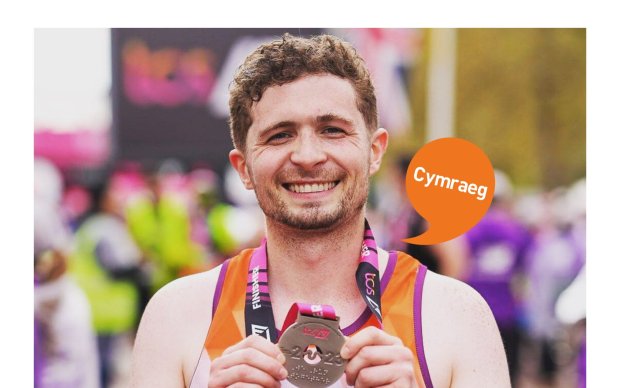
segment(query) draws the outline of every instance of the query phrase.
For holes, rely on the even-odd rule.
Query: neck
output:
[[[271,296],[274,302],[274,312],[277,323],[282,321],[292,303],[299,302],[326,304],[333,305],[344,320],[350,315],[354,319],[365,306],[355,283],[355,273],[359,260],[364,230],[364,214],[359,215],[328,230],[312,231],[295,229],[267,220],[269,284]]]

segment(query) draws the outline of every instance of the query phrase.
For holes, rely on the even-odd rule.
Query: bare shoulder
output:
[[[458,321],[462,324],[471,324],[496,327],[490,308],[486,302],[479,293],[466,283],[447,276],[441,275],[428,270],[425,281],[423,299],[424,312],[446,314],[453,318],[457,318],[464,321]]]
[[[506,356],[495,320],[489,306],[479,293],[468,285],[455,279],[428,271],[425,281],[422,304],[422,325],[424,333],[424,349],[431,376],[436,386],[464,387],[477,386],[510,387]]]
[[[209,271],[177,279],[160,289],[150,300],[141,319],[134,346],[132,364],[132,386],[137,387],[147,386],[152,387],[183,387],[190,378],[199,357],[211,320],[212,301],[220,269],[219,266]]]

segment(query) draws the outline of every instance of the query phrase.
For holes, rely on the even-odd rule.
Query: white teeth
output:
[[[319,192],[329,190],[333,188],[336,184],[336,182],[329,182],[325,183],[301,184],[289,184],[289,190],[298,193],[306,193]]]

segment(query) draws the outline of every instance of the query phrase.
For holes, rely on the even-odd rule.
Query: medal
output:
[[[285,366],[288,371],[288,380],[294,385],[306,387],[323,387],[330,386],[342,376],[347,362],[340,357],[340,351],[346,339],[339,328],[339,320],[332,306],[295,303],[288,314],[283,326],[280,338],[275,335],[277,331],[275,324],[269,291],[267,263],[267,243],[265,238],[259,248],[255,250],[250,260],[247,278],[244,313],[246,336],[257,334],[278,345],[286,358]],[[379,271],[377,246],[369,225],[366,220],[359,262],[355,278],[360,295],[376,319],[377,327],[382,328],[381,301],[381,289]]]
[[[343,375],[347,361],[341,358],[340,351],[345,341],[345,337],[339,328],[339,320],[331,306],[321,305],[310,305],[298,303],[293,305],[285,322],[285,329],[279,339],[278,344],[286,359],[285,366],[288,372],[288,380],[294,385],[300,387],[326,387],[335,383]],[[296,321],[290,325],[291,318],[296,315]]]

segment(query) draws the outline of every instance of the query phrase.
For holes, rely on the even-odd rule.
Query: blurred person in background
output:
[[[393,164],[388,167],[387,177],[380,182],[377,189],[378,213],[382,215],[383,237],[387,245],[406,252],[417,259],[432,271],[461,280],[465,279],[469,265],[469,254],[467,242],[464,236],[459,236],[449,241],[432,245],[420,245],[408,244],[401,240],[422,234],[428,227],[428,223],[413,207],[406,194],[405,180],[408,166],[413,155],[404,155],[399,156]]]
[[[224,177],[224,188],[226,195],[232,203],[227,203],[223,201],[219,201],[207,211],[207,220],[208,226],[212,239],[214,248],[222,258],[232,257],[242,250],[258,245],[264,236],[264,218],[255,197],[246,191],[233,168],[227,168]]]
[[[67,273],[67,255],[71,248],[71,236],[69,228],[60,215],[60,199],[62,188],[62,178],[56,168],[49,162],[35,158],[34,171],[34,316],[35,323],[34,350],[35,373],[34,377],[35,387],[50,388],[99,387],[98,370],[98,358],[94,331],[92,331],[90,306],[83,292]]]
[[[527,281],[524,296],[525,323],[529,339],[533,341],[535,355],[538,361],[537,378],[547,384],[554,383],[561,367],[567,362],[566,355],[559,352],[558,348],[566,344],[567,325],[561,323],[557,316],[555,307],[561,292],[571,283],[585,263],[585,229],[580,229],[581,216],[578,204],[573,203],[569,197],[570,191],[557,189],[549,192],[526,196],[519,203],[519,212],[529,227],[533,236],[532,242],[526,254],[525,267]]]
[[[196,165],[187,176],[189,189],[194,197],[195,205],[192,210],[191,220],[191,232],[192,240],[201,246],[204,251],[204,256],[205,268],[211,268],[221,263],[225,258],[214,248],[215,244],[213,234],[208,222],[208,218],[211,211],[221,203],[219,192],[219,178],[213,170],[206,166]]]
[[[130,234],[123,216],[124,204],[126,200],[126,186],[131,184],[131,179],[121,174],[112,174],[108,181],[93,191],[93,200],[95,207],[92,212],[78,228],[75,238],[75,248],[69,263],[70,271],[86,294],[92,308],[92,323],[97,335],[97,345],[100,361],[100,380],[102,387],[109,387],[119,376],[123,357],[133,340],[133,336],[140,313],[140,296],[148,286],[148,276],[142,268],[143,255]]]
[[[178,161],[171,159],[163,161],[157,172],[148,178],[149,187],[145,182],[132,196],[131,200],[127,201],[124,211],[130,231],[136,242],[146,254],[151,271],[151,295],[164,285],[178,277],[208,269],[208,234],[199,210],[199,196],[196,191],[196,181],[184,173],[182,165]]]
[[[481,294],[490,306],[498,325],[507,354],[512,384],[515,385],[520,369],[520,344],[522,336],[520,324],[521,306],[522,280],[524,257],[531,239],[527,230],[512,213],[512,184],[508,176],[496,169],[494,198],[489,209],[483,218],[465,234],[471,254],[471,264],[466,282]]]
[[[206,270],[206,243],[204,225],[198,213],[199,203],[189,179],[180,167],[167,170],[169,161],[165,161],[156,176],[157,192],[157,204],[156,202],[158,229],[158,255],[160,272],[155,278],[155,290],[178,277]]]

